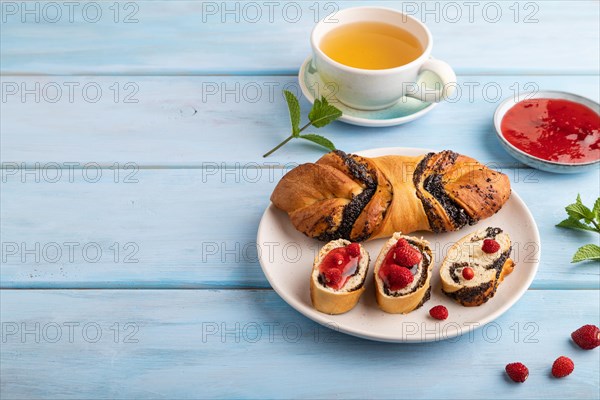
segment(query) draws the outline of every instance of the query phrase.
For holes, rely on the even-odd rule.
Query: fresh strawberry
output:
[[[394,262],[399,265],[403,267],[411,267],[416,264],[420,263],[422,259],[422,254],[417,250],[411,246],[407,244],[408,245],[396,246],[394,250]]]
[[[569,357],[561,356],[554,361],[552,368],[552,375],[557,378],[565,377],[569,375],[573,372],[574,368],[574,363]]]
[[[351,257],[356,258],[354,257],[359,257],[360,253],[360,245],[357,243],[351,243],[350,245],[346,246],[347,252],[347,254]]]
[[[473,279],[474,277],[474,271],[473,269],[469,267],[465,267],[462,271],[462,275],[464,279],[469,280]]]
[[[406,247],[410,246],[408,242],[405,238],[401,238],[396,242],[395,246],[398,247]]]
[[[584,325],[572,333],[571,337],[576,344],[583,349],[590,350],[600,346],[600,330],[597,326],[593,325]]]
[[[493,239],[484,239],[482,247],[482,249],[485,253],[492,254],[497,252],[500,248],[500,246],[498,242]]]
[[[390,290],[393,291],[399,290],[404,288],[414,281],[414,277],[411,272],[407,268],[392,264],[388,266],[386,278]]]
[[[431,317],[432,317],[439,320],[443,320],[447,319],[448,315],[448,311],[446,307],[442,305],[437,305],[430,309],[429,313]]]
[[[513,381],[521,383],[525,382],[528,377],[529,373],[528,368],[523,364],[519,362],[511,363],[505,366],[505,370],[507,374]]]
[[[326,284],[330,287],[335,288],[341,283],[342,279],[342,271],[336,268],[330,268],[326,270],[325,270],[323,274],[324,275]]]

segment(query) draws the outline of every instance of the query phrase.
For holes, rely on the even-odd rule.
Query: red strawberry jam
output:
[[[416,273],[416,267],[413,271],[413,267],[421,262],[422,258],[422,254],[416,249],[410,245],[406,239],[400,238],[397,242],[388,252],[380,269],[378,275],[391,291],[396,291],[404,288],[414,281],[414,273]]]
[[[347,246],[336,248],[330,251],[324,258],[319,266],[319,270],[321,274],[320,278],[325,285],[335,290],[341,289],[345,284],[349,278],[355,274],[358,268],[358,264],[361,258],[360,249],[360,244],[353,243]]]
[[[597,112],[579,103],[561,99],[538,98],[521,101],[507,111],[501,122],[501,130],[506,140],[519,149],[538,158],[555,162],[568,163],[585,163],[596,161],[600,155],[600,118]]]

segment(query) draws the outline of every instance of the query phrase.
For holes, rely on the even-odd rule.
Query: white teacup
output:
[[[357,7],[339,11],[332,16],[318,23],[312,31],[311,40],[314,64],[323,81],[329,85],[334,84],[336,99],[353,108],[368,110],[377,110],[392,106],[404,96],[412,97],[427,102],[440,102],[453,93],[456,83],[456,75],[450,66],[445,62],[431,58],[432,36],[427,27],[417,19],[392,9],[380,7]],[[424,50],[417,59],[407,64],[393,68],[372,70],[352,67],[336,62],[324,53],[319,46],[325,34],[343,25],[357,22],[380,22],[397,26],[413,34],[420,42]],[[441,84],[432,89],[418,83],[420,75],[427,70],[437,75]]]

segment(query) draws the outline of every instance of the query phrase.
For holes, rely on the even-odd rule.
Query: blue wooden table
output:
[[[540,228],[543,251],[538,276],[520,302],[491,325],[451,341],[413,345],[395,345],[366,341],[329,330],[299,315],[273,292],[259,267],[254,246],[258,223],[278,179],[295,164],[317,159],[323,151],[308,143],[291,143],[267,159],[260,157],[289,133],[287,110],[280,91],[285,88],[298,92],[297,70],[310,51],[308,37],[314,22],[336,10],[368,2],[238,2],[182,1],[96,2],[1,2],[1,243],[1,398],[194,398],[223,397],[318,398],[599,398],[599,351],[580,351],[569,341],[570,332],[584,324],[600,324],[600,276],[598,263],[569,264],[576,247],[599,239],[590,233],[562,230],[553,226],[565,216],[563,208],[580,193],[585,203],[592,203],[600,192],[600,171],[570,177],[544,173],[522,166],[501,149],[493,134],[492,113],[502,99],[520,92],[539,89],[565,90],[599,100],[600,11],[597,1],[564,1],[377,2],[410,13],[429,25],[435,40],[433,55],[453,65],[459,77],[460,95],[411,125],[371,130],[335,122],[321,131],[348,152],[369,148],[396,146],[451,149],[479,159],[508,174],[514,188],[529,206]],[[550,364],[559,355],[569,355],[576,364],[575,373],[560,381],[549,376]],[[528,364],[531,374],[527,383],[518,386],[504,377],[504,365],[518,360]]]

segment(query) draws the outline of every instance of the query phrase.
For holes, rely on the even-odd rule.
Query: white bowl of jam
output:
[[[498,107],[494,116],[494,124],[500,142],[506,151],[519,161],[534,168],[557,173],[575,173],[598,169],[600,165],[600,104],[587,98],[566,92],[552,91],[527,92],[505,100]]]

